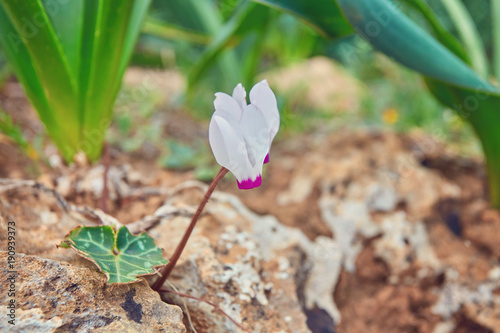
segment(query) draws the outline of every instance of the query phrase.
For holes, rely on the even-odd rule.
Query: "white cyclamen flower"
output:
[[[233,91],[232,96],[220,92],[215,94],[216,98],[214,102],[215,111],[210,122],[209,135],[210,146],[218,163],[233,173],[237,180],[239,189],[249,189],[260,186],[263,164],[268,162],[271,144],[279,128],[280,120],[276,98],[265,79],[255,85],[250,92],[250,105],[246,101],[246,92],[242,85],[238,84]]]

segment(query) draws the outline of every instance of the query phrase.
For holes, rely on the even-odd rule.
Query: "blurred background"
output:
[[[57,192],[72,205],[103,209],[124,224],[145,221],[166,202],[171,189],[188,180],[210,181],[219,170],[208,143],[208,124],[213,112],[214,92],[230,93],[241,82],[248,93],[254,84],[266,78],[277,97],[282,123],[271,152],[271,162],[264,167],[263,186],[251,191],[237,191],[233,176],[228,175],[221,183],[219,189],[236,195],[260,222],[262,214],[274,216],[288,236],[278,241],[294,241],[299,229],[302,244],[294,243],[283,257],[275,257],[257,274],[263,286],[267,272],[287,275],[292,286],[279,304],[269,291],[269,307],[254,301],[249,305],[211,280],[201,281],[247,311],[240,316],[256,323],[285,323],[288,317],[303,318],[311,332],[430,332],[439,333],[500,332],[500,213],[492,207],[487,172],[495,189],[500,189],[497,110],[498,91],[481,100],[481,110],[465,118],[437,100],[427,79],[378,51],[349,27],[341,24],[330,31],[291,10],[283,10],[277,3],[350,3],[343,0],[286,0],[152,0],[145,16],[120,87],[120,75],[115,75],[116,86],[100,85],[100,75],[108,65],[96,69],[96,92],[101,92],[107,104],[113,105],[114,89],[118,98],[109,113],[109,128],[98,123],[107,106],[90,116],[91,130],[101,125],[106,146],[102,157],[99,143],[94,155],[64,155],[64,141],[73,131],[65,119],[51,130],[27,100],[22,79],[14,76],[15,62],[0,47],[0,178],[32,179]],[[500,76],[500,24],[495,24],[492,13],[500,17],[499,0],[416,0],[391,2],[426,32],[439,39],[459,57],[495,90]],[[43,235],[49,229],[38,223],[38,216],[51,216],[56,209],[41,200],[0,191],[1,208],[32,223],[24,232]],[[205,243],[221,263],[224,251],[218,251],[220,233],[210,225],[200,233],[211,235]],[[210,310],[203,314],[198,302],[189,303],[196,328],[217,317]],[[179,191],[178,205],[183,208],[197,204],[197,193]],[[462,102],[471,92],[471,86],[452,86],[450,95]],[[484,126],[483,142],[493,144],[483,151],[477,135]],[[246,230],[255,249],[260,236]],[[83,142],[92,140],[95,132],[83,132]],[[105,42],[101,59],[114,49]],[[68,230],[46,236],[54,242]],[[491,157],[492,167],[486,171],[484,155]],[[288,304],[299,312],[288,316]],[[200,295],[221,302],[221,298],[208,294]],[[308,241],[314,251],[301,248]],[[68,131],[56,143],[61,129]],[[21,210],[8,203],[13,199]],[[249,227],[242,221],[237,228]],[[330,244],[325,250],[319,242]]]
[[[219,91],[230,93],[235,85],[240,82],[248,89],[260,80],[266,77],[277,94],[282,120],[282,127],[278,139],[296,134],[322,130],[330,131],[347,126],[351,128],[364,127],[386,129],[403,133],[420,130],[448,143],[466,156],[479,156],[480,147],[471,130],[457,114],[443,106],[429,93],[419,75],[399,65],[373,49],[368,43],[355,34],[335,39],[326,38],[294,16],[259,4],[236,0],[205,1],[185,0],[162,1],[153,0],[130,62],[132,69],[128,71],[115,108],[112,127],[108,134],[108,140],[128,152],[143,149],[154,149],[160,164],[167,167],[184,168],[200,167],[193,157],[197,154],[209,153],[205,142],[187,140],[181,124],[178,132],[165,137],[156,118],[182,109],[182,117],[188,114],[196,120],[207,121],[213,112],[213,93]],[[1,132],[18,143],[23,150],[38,151],[40,157],[45,157],[40,147],[45,135],[41,127],[27,131],[6,103],[10,91],[3,88]],[[490,0],[463,0],[476,25],[489,58],[493,56]],[[459,38],[457,28],[440,1],[427,2],[446,29]],[[0,85],[4,86],[15,79],[0,49]],[[416,10],[402,2],[397,5],[424,28],[430,30],[427,23]],[[176,127],[176,121],[165,125]],[[174,158],[168,156],[183,154]]]

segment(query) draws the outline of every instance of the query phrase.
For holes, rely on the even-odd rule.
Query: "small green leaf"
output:
[[[113,228],[109,226],[100,226],[98,227],[77,227],[67,235],[61,247],[70,247],[83,257],[93,262],[108,278],[108,283],[132,283],[138,281],[139,277],[155,274],[154,267],[164,265],[169,261],[162,258],[162,250],[156,246],[153,239],[145,233],[135,236],[131,234],[124,225],[117,231]]]

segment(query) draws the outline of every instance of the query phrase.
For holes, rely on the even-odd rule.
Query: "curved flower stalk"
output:
[[[237,177],[239,189],[250,189],[261,185],[261,175],[263,166],[269,159],[270,146],[279,128],[280,119],[276,99],[266,80],[263,80],[255,85],[250,92],[250,105],[246,104],[246,92],[242,85],[238,84],[235,88],[232,96],[222,93],[215,93],[216,98],[214,102],[215,110],[209,127],[209,141],[214,154],[217,161],[222,167],[208,188],[189,225],[168,263],[159,272],[160,277],[156,280],[152,286],[154,290],[159,290],[172,271],[180,257],[204,208],[216,186],[229,170]]]
[[[260,186],[263,164],[269,161],[270,146],[279,129],[280,119],[276,98],[265,79],[255,85],[250,92],[250,105],[246,100],[246,92],[242,85],[238,84],[233,91],[232,96],[220,92],[215,94],[216,98],[214,102],[215,111],[210,122],[209,139],[211,147],[217,162],[222,166],[231,171],[236,178],[240,189],[249,189]]]

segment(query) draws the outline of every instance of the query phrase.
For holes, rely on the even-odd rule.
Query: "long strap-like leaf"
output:
[[[493,29],[493,34],[494,62],[493,60],[494,71],[497,81],[500,85],[500,0],[492,0],[492,9],[491,14]]]
[[[90,149],[86,152],[93,161],[99,157],[106,130],[110,122],[115,100],[121,84],[121,79],[139,32],[139,27],[151,0],[103,0],[99,1],[91,0],[86,0],[84,8],[84,27],[82,31],[82,69],[80,73],[80,120],[83,124],[82,137],[84,143],[89,143],[84,147]]]
[[[402,64],[429,77],[460,86],[489,91],[496,91],[494,87],[468,67],[462,60],[429,35],[401,12],[393,3],[387,0],[336,0],[348,21],[353,25],[357,32],[366,39],[378,49]]]
[[[77,107],[76,101],[77,91],[77,84],[61,46],[41,1],[4,0],[0,1],[0,41],[9,61],[23,85],[27,95],[34,105],[53,139],[59,143],[66,143],[59,146],[63,151],[66,146],[71,147],[76,146],[79,140],[79,125],[78,120],[75,116]]]
[[[358,32],[378,49],[399,62],[423,74],[431,92],[444,104],[454,109],[471,124],[481,141],[486,158],[486,164],[489,178],[491,199],[493,206],[500,208],[500,132],[498,128],[500,121],[500,91],[494,86],[477,74],[460,59],[424,31],[403,14],[389,0],[337,0],[345,16]]]
[[[50,134],[66,160],[71,161],[75,153],[83,150],[92,161],[99,157],[106,130],[109,124],[115,100],[121,83],[121,79],[136,40],[143,17],[151,0],[79,0],[59,1],[37,0],[0,0],[0,41],[10,63]]]
[[[416,9],[426,20],[429,24],[437,40],[445,46],[456,55],[469,65],[471,60],[469,55],[464,47],[456,37],[447,30],[441,23],[439,19],[425,0],[404,0],[406,3]]]
[[[484,77],[488,77],[488,63],[485,49],[478,31],[472,18],[461,0],[440,0],[448,12],[450,17],[459,33],[459,34],[471,57],[471,63],[476,72]]]

